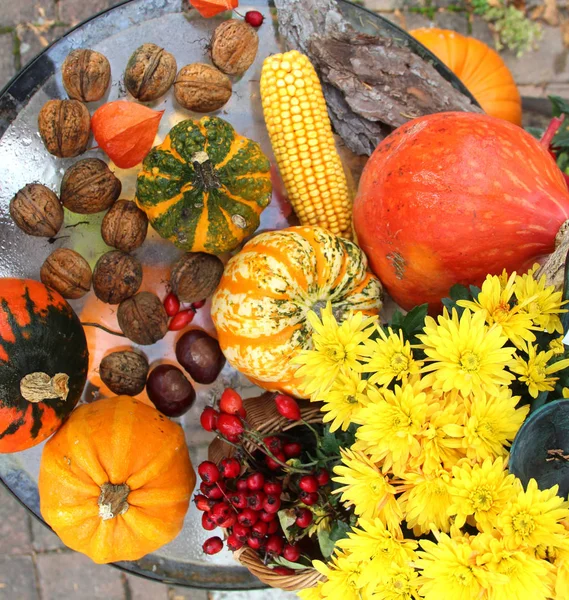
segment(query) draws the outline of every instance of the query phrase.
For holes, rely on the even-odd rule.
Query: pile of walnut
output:
[[[70,212],[87,215],[108,211],[102,220],[101,235],[105,243],[115,249],[101,256],[92,271],[87,261],[73,249],[58,248],[48,256],[40,270],[41,281],[68,299],[80,299],[92,289],[99,300],[118,307],[118,323],[124,335],[137,344],[150,345],[163,338],[169,329],[175,329],[160,299],[155,294],[139,291],[142,281],[142,266],[138,258],[130,253],[142,245],[147,236],[148,218],[132,200],[120,199],[121,182],[102,160],[95,158],[81,159],[67,169],[62,179],[59,198],[52,190],[39,183],[28,184],[16,193],[10,204],[10,214],[16,225],[28,235],[54,238],[64,223],[64,207]],[[124,75],[124,84],[129,93],[140,102],[156,101],[173,86],[175,99],[182,107],[200,113],[218,110],[226,104],[232,93],[232,82],[228,75],[241,76],[254,63],[259,42],[256,30],[245,21],[229,20],[219,25],[213,33],[209,49],[214,66],[203,63],[188,64],[177,72],[176,59],[172,54],[152,43],[143,44],[130,57]],[[90,137],[90,113],[85,103],[101,100],[109,88],[111,73],[109,61],[101,53],[88,49],[76,49],[69,53],[62,66],[63,85],[70,99],[48,100],[38,115],[39,134],[48,152],[60,158],[76,157],[86,151]],[[192,386],[181,373],[156,373],[156,382],[150,386],[147,360],[138,353],[126,351],[109,355],[101,364],[101,378],[114,393],[136,394],[146,387],[152,399],[151,389],[158,389],[166,381],[185,388],[184,402],[189,407],[195,395]],[[184,255],[173,268],[170,286],[180,301],[199,304],[211,295],[219,283],[224,265],[216,256],[197,253]],[[218,375],[225,362],[216,340],[202,332],[188,332],[192,336],[179,338],[183,348],[177,351],[179,361],[196,381],[210,384]],[[205,368],[198,351],[211,359]],[[161,403],[158,391],[156,405]],[[181,375],[189,388],[180,379]]]

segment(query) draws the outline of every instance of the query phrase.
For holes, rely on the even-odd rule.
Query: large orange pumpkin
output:
[[[535,261],[554,250],[555,237],[560,227],[569,217],[569,193],[562,174],[549,154],[535,139],[519,127],[500,119],[473,113],[439,113],[414,120],[397,129],[378,146],[366,164],[354,204],[354,225],[359,244],[368,256],[372,269],[395,300],[405,309],[428,301],[433,312],[455,283],[480,284],[486,275],[529,268]]]
[[[87,555],[96,563],[136,560],[173,540],[181,530],[195,481],[182,428],[151,407],[125,395],[99,401],[77,408],[62,428],[46,443],[41,460],[39,479],[40,513],[68,547]]]
[[[290,362],[303,348],[311,348],[312,327],[307,319],[308,310],[319,312],[330,300],[334,314],[339,321],[352,311],[362,311],[375,315],[382,306],[382,288],[380,283],[367,269],[367,258],[354,243],[334,235],[323,228],[307,226],[262,233],[246,243],[242,250],[228,262],[220,283],[212,299],[212,318],[216,328],[220,345],[229,363],[259,385],[269,390],[286,392],[299,396],[303,395],[294,372],[299,368]]]
[[[421,28],[409,32],[443,62],[466,86],[487,114],[510,121],[521,126],[521,98],[513,77],[505,63],[498,53],[480,40],[462,35],[450,30],[432,28]]]

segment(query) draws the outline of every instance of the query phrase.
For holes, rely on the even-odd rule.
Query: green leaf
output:
[[[324,530],[323,529],[318,532],[318,540],[321,552],[325,559],[329,558],[332,554],[334,550],[335,542],[331,539],[330,535],[330,531]]]
[[[405,318],[403,314],[400,310],[397,309],[394,313],[391,320],[391,324],[392,328],[403,328],[404,318]]]
[[[351,526],[343,521],[335,521],[331,528],[329,536],[331,540],[335,542],[339,540],[347,537],[347,535],[351,530]]]
[[[560,170],[565,171],[566,171],[567,167],[569,167],[569,153],[567,152],[561,152],[557,157],[557,164]]]
[[[329,427],[326,427],[324,431],[323,435],[321,439],[321,448],[323,452],[327,455],[334,455],[339,453],[340,445],[339,441],[334,434],[330,432]]]
[[[286,539],[290,542],[292,538],[291,534],[290,529],[295,523],[296,518],[295,514],[294,509],[284,509],[277,512],[281,527],[285,535]]]
[[[524,129],[531,135],[536,139],[539,140],[541,139],[545,130],[543,128],[537,127],[533,127],[529,126]]]
[[[449,294],[450,298],[454,301],[463,300],[470,300],[472,297],[468,289],[464,285],[456,284],[451,287]]]
[[[284,558],[280,556],[274,556],[271,561],[277,564],[294,570],[302,570],[307,569],[312,567],[310,565],[294,562],[289,561]]]
[[[548,97],[552,105],[553,116],[557,117],[563,114],[569,114],[569,102],[558,96],[550,95]]]
[[[556,149],[562,149],[566,150],[569,149],[569,127],[564,123],[559,129],[553,138],[551,144],[552,147]]]
[[[477,299],[478,295],[480,294],[481,290],[479,287],[472,285],[470,285],[469,288],[471,294],[474,299]]]
[[[423,305],[416,306],[410,311],[407,314],[404,319],[403,325],[403,329],[406,335],[410,337],[418,330],[422,329],[424,326],[425,319],[428,313],[428,304],[421,304]]]

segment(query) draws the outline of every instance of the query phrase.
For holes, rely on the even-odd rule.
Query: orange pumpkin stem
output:
[[[29,402],[36,403],[51,399],[58,398],[65,401],[69,392],[68,382],[70,377],[64,373],[58,373],[52,378],[47,373],[41,372],[34,372],[23,377],[20,382],[20,391],[23,398]]]
[[[120,484],[116,485],[108,482],[101,485],[101,492],[98,499],[99,515],[102,520],[109,520],[115,517],[126,513],[129,507],[127,500],[130,490],[129,486],[125,484]]]

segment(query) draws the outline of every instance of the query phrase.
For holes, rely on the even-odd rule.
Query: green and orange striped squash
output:
[[[56,431],[71,412],[79,400],[86,381],[88,369],[88,348],[83,328],[76,314],[60,294],[37,281],[11,278],[0,278],[0,453],[7,453],[21,451],[40,443]]]
[[[352,311],[364,311],[368,314],[377,314],[382,304],[382,287],[380,281],[368,271],[366,255],[353,243],[337,236],[320,227],[306,226],[262,233],[247,242],[239,253],[228,262],[220,283],[212,299],[212,318],[216,328],[220,345],[229,363],[263,388],[292,394],[298,397],[304,396],[295,375],[297,367],[290,362],[302,349],[311,348],[312,327],[307,318],[308,311],[313,310],[318,313],[330,300],[334,316],[340,321]]]
[[[270,202],[272,191],[269,161],[257,143],[237,134],[229,123],[217,117],[205,117],[198,121],[184,120],[172,128],[162,144],[153,148],[144,160],[142,170],[138,175],[136,198],[138,205],[147,215],[153,227],[162,237],[170,240],[177,246],[189,252],[205,252],[218,255],[234,249],[258,228],[262,211]]]

